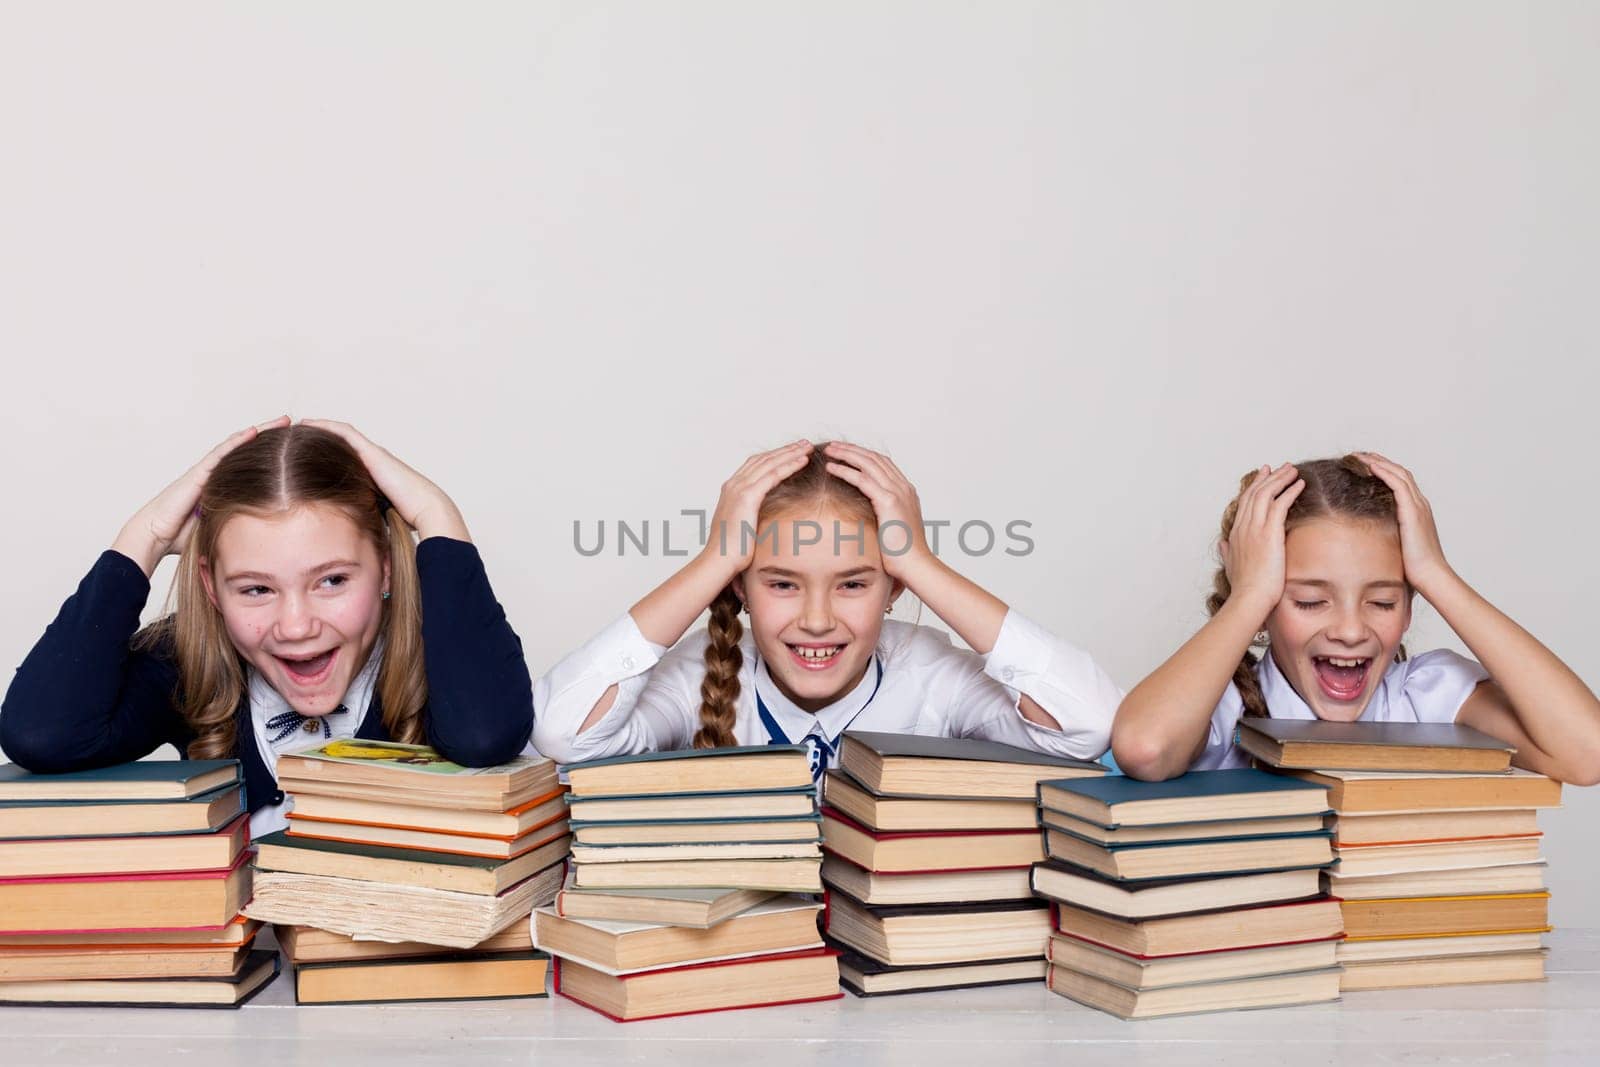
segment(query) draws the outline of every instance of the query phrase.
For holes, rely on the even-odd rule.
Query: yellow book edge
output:
[[[1429,896],[1363,899],[1355,900],[1340,900],[1340,904],[1364,905],[1423,902],[1446,902],[1480,900],[1537,899],[1548,898],[1552,895],[1547,890],[1538,892],[1505,894],[1475,894],[1448,896]]]
[[[1395,936],[1346,936],[1343,940],[1367,942],[1422,939],[1427,938],[1442,938],[1468,936],[1494,936],[1518,934],[1548,933],[1554,930],[1553,925],[1544,927],[1514,930],[1472,931],[1422,934],[1411,934]]]

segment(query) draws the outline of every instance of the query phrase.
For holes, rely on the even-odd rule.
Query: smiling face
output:
[[[354,676],[367,661],[383,622],[382,594],[388,586],[389,564],[344,511],[328,505],[306,505],[270,515],[236,514],[218,532],[214,555],[202,569],[208,596],[221,615],[232,644],[300,714],[322,716],[337,708]]]
[[[1293,687],[1321,720],[1349,721],[1358,719],[1394,657],[1410,621],[1410,589],[1405,583],[1398,529],[1385,523],[1357,519],[1319,518],[1293,527],[1286,538],[1286,583],[1283,598],[1267,620],[1272,658]]]
[[[874,523],[826,509],[763,516],[760,529],[764,535],[770,522],[778,536],[765,538],[757,545],[752,563],[734,584],[748,608],[750,627],[758,650],[780,690],[800,708],[816,713],[853,689],[864,676],[874,653],[886,610],[902,588],[885,574]],[[835,521],[843,536],[835,540]]]

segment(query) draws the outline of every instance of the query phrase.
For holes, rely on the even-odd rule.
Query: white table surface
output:
[[[241,1010],[0,1008],[1,1065],[93,1065],[192,1064],[291,1067],[338,1064],[678,1064],[706,1067],[844,1063],[898,1067],[985,1067],[1026,1063],[1069,1065],[1101,1063],[1177,1065],[1223,1063],[1308,1065],[1330,1063],[1600,1063],[1600,929],[1555,930],[1546,982],[1347,994],[1339,1003],[1125,1023],[1030,985],[827,1002],[618,1024],[563,998],[380,1006],[295,1007],[287,973]]]

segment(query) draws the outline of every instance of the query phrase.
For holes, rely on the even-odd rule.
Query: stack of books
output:
[[[820,892],[819,820],[806,750],[799,746],[765,746],[647,754],[591,761],[566,768],[571,790],[571,825],[575,836],[571,876],[552,906],[535,909],[532,940],[556,958],[556,992],[619,1021],[839,998],[837,953],[824,947],[817,928],[820,905],[802,894]]]
[[[1546,952],[1541,939],[1548,930],[1548,898],[1536,809],[1560,804],[1560,783],[1510,766],[1511,747],[1467,727],[1450,724],[1349,723],[1248,720],[1240,726],[1239,743],[1261,763],[1329,789],[1337,866],[1324,877],[1328,892],[1341,900],[1347,939],[1340,947],[1344,991],[1543,979]]]
[[[423,746],[357,740],[332,742],[313,750],[279,757],[279,783],[293,799],[288,828],[260,839],[255,860],[254,894],[245,911],[255,919],[295,928],[286,940],[297,969],[297,995],[305,1002],[453,999],[543,995],[546,958],[523,939],[495,940],[559,891],[570,844],[565,797],[551,760],[524,757],[496,768],[463,768]],[[339,959],[310,959],[299,954],[308,944],[325,943],[316,933],[342,935],[350,942]],[[464,950],[453,957],[367,948],[374,942],[409,943]]]
[[[1042,980],[1046,970],[1044,952],[1050,931],[1048,904],[1033,895],[1028,879],[1031,866],[1044,858],[1035,797],[1039,780],[1105,774],[1102,765],[1038,753],[988,741],[862,732],[846,733],[837,770],[828,772],[824,788],[822,878],[827,887],[827,937],[845,951],[840,961],[841,980],[855,995],[864,996]]]
[[[32,775],[13,765],[0,766],[0,1003],[235,1007],[256,994],[277,974],[277,953],[253,949],[258,925],[239,913],[250,894],[249,824],[237,760],[147,761],[70,774]]]
[[[1340,971],[1335,957],[1342,929],[1339,903],[1321,893],[1320,878],[1332,859],[1325,787],[1256,770],[1196,771],[1166,782],[1148,783],[1121,776],[1040,783],[1039,806],[1048,859],[1032,870],[1035,891],[1056,902],[1048,979],[1052,991],[1124,1018],[1303,1004],[1338,999]]]

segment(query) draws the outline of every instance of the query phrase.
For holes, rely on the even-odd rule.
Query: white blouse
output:
[[[765,745],[770,739],[757,710],[757,694],[790,742],[801,743],[808,735],[822,739],[829,766],[837,764],[837,739],[843,729],[988,739],[1053,754],[1096,760],[1108,747],[1111,725],[1123,693],[1090,656],[1012,610],[1007,613],[993,649],[986,657],[954,646],[943,631],[886,619],[875,650],[883,676],[871,667],[853,690],[814,715],[795,706],[774,684],[747,628],[740,645],[743,654],[734,732],[738,745]],[[534,688],[535,721],[533,747],[561,763],[643,752],[688,749],[699,726],[700,692],[709,633],[699,629],[668,650],[647,640],[627,613],[541,676]],[[1062,729],[1050,730],[1023,719],[1017,704],[1023,692],[1056,718]],[[617,699],[601,720],[580,735],[578,729],[611,685],[618,685]]]
[[[1448,649],[1437,649],[1390,665],[1361,715],[1359,721],[1452,723],[1464,702],[1478,684],[1490,676],[1481,665]],[[1244,712],[1243,699],[1236,685],[1230,682],[1212,715],[1206,746],[1191,770],[1226,769],[1248,766],[1250,757],[1234,744],[1235,729]],[[1317,717],[1277,667],[1269,649],[1255,669],[1271,717],[1307,720]]]

